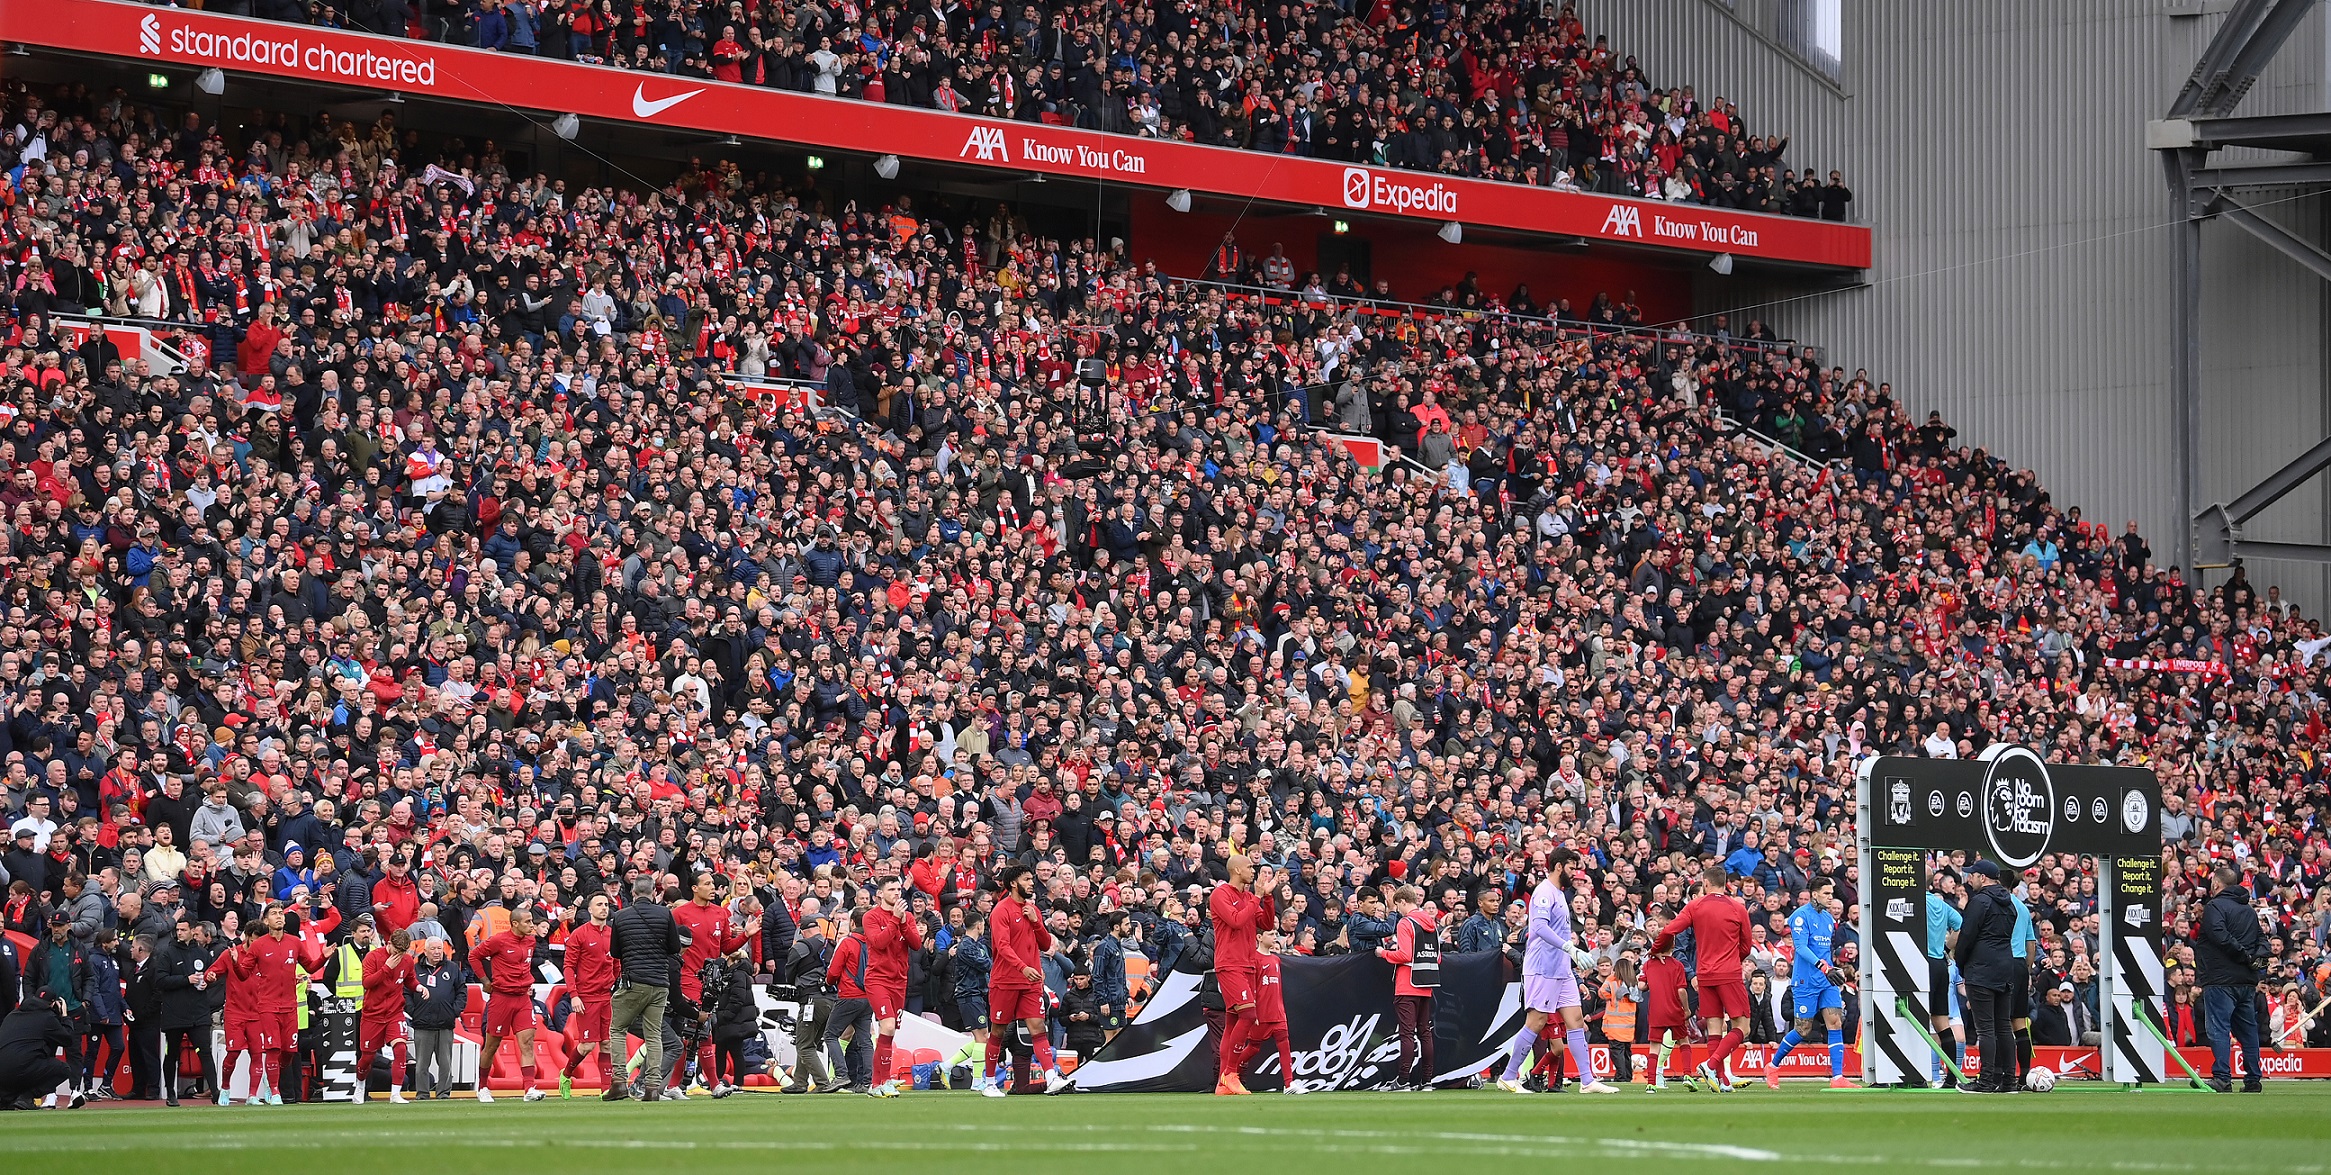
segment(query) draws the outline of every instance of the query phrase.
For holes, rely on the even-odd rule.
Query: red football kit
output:
[[[534,945],[532,937],[521,937],[510,931],[503,931],[488,937],[470,952],[471,966],[486,976],[488,999],[482,1032],[497,1037],[510,1037],[535,1027],[535,1016],[532,1004],[532,960]]]
[[[683,950],[680,983],[683,996],[692,1001],[701,1000],[702,991],[699,970],[707,960],[733,951],[747,942],[747,936],[732,926],[732,916],[728,907],[718,904],[699,904],[691,900],[671,908],[674,919],[690,936],[688,944]]]
[[[1034,968],[1041,974],[1043,953],[1053,945],[1052,935],[1042,923],[1028,918],[1029,905],[1009,894],[996,903],[990,917],[993,957],[989,994],[991,1022],[998,1025],[1045,1016],[1044,986],[1041,980],[1028,980],[1022,968]]]
[[[1275,906],[1270,896],[1253,894],[1225,883],[1216,886],[1208,897],[1215,937],[1214,959],[1217,979],[1226,1009],[1236,1010],[1253,1004],[1258,956],[1255,938],[1260,927],[1275,920]]]
[[[909,952],[923,948],[922,927],[910,916],[902,918],[878,906],[869,910],[863,917],[864,936],[870,952],[866,985],[877,1021],[893,1018],[904,1009]]]
[[[1701,1015],[1707,1018],[1748,1016],[1749,1007],[1742,975],[1743,962],[1750,948],[1749,921],[1746,909],[1739,901],[1721,893],[1696,896],[1660,931],[1652,946],[1654,953],[1666,951],[1675,937],[1687,929],[1693,931],[1697,986],[1701,996]]]
[[[378,946],[364,957],[362,968],[364,995],[360,1024],[358,1054],[359,1094],[366,1089],[374,1059],[384,1048],[391,1052],[391,1089],[402,1089],[407,1076],[408,1050],[403,1031],[406,993],[416,988],[415,966],[409,956],[384,946]]]
[[[612,992],[617,976],[617,965],[611,954],[611,938],[609,928],[584,922],[568,932],[565,945],[565,971],[568,988],[580,1007],[568,1018],[566,1036],[574,1043],[602,1043],[608,1038]]]

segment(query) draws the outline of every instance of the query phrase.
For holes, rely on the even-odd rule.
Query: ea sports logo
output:
[[[2052,781],[2042,760],[2028,748],[1995,745],[1984,756],[1989,765],[1982,791],[1984,828],[1995,858],[2003,865],[2019,868],[2031,865],[2046,851],[2054,830],[2055,802]]]
[[[1351,167],[1344,170],[1341,198],[1347,207],[1362,209],[1369,208],[1372,184],[1370,173],[1365,168]]]

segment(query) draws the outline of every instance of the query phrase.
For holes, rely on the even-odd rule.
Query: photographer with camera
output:
[[[2256,995],[2261,970],[2269,961],[2258,917],[2246,900],[2238,870],[2222,865],[2212,873],[2210,897],[2203,910],[2195,953],[2206,1013],[2206,1034],[2214,1057],[2209,1085],[2221,1093],[2232,1089],[2231,1046],[2237,1040],[2241,1044],[2245,1094],[2262,1092]]]
[[[712,1047],[712,1068],[704,1078],[714,1098],[726,1098],[741,1088],[745,1070],[744,1045],[759,1024],[759,1010],[752,991],[752,965],[748,952],[741,947],[730,955],[707,960],[699,970],[701,1018]]]
[[[835,1000],[824,978],[831,948],[820,932],[815,914],[818,899],[806,897],[798,933],[785,959],[775,965],[798,1006],[794,1028],[796,1059],[792,1079],[780,1092],[802,1095],[837,1084],[827,1063],[825,1031]],[[786,998],[783,989],[773,983],[772,996]]]

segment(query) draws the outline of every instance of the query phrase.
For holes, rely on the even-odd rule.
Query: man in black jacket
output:
[[[211,1088],[214,1080],[209,1034],[212,1006],[205,974],[214,957],[201,941],[198,928],[191,915],[181,912],[175,921],[173,939],[160,945],[149,963],[140,972],[141,977],[150,971],[156,1002],[154,1030],[160,1034],[160,1074],[166,1104],[176,1106],[180,1083],[179,1064],[191,1041],[200,1060],[200,1088]]]
[[[77,1032],[66,1016],[62,1000],[44,988],[0,1022],[0,1109],[28,1110],[38,1108],[41,1098],[61,1085],[74,1071],[55,1056],[61,1047],[73,1050],[77,1062]],[[75,1090],[70,1101],[75,1109],[84,1104],[84,1095]]]
[[[612,999],[610,1043],[623,1042],[627,1032],[646,1041],[647,1054],[642,1072],[647,1102],[659,1100],[663,1081],[664,1019],[674,975],[672,960],[682,953],[678,924],[668,909],[657,900],[655,878],[645,873],[634,880],[633,901],[611,919],[611,952],[623,969]],[[611,1063],[609,1086],[602,1096],[605,1101],[620,1101],[630,1097],[623,1066]],[[610,1050],[618,1058],[628,1046]]]
[[[1995,1093],[2012,1091],[2019,1085],[2018,1048],[2012,1027],[2012,991],[2015,984],[2028,982],[2012,953],[2012,934],[2017,921],[2014,906],[1999,883],[1999,868],[1994,862],[1979,859],[1966,869],[1968,896],[1955,954],[1968,994],[1969,1024],[1979,1044],[1982,1067],[1976,1080],[1961,1087],[1966,1093]]]
[[[2214,1055],[2210,1085],[2220,1093],[2232,1089],[2230,1054],[2232,1041],[2240,1041],[2245,1076],[2243,1093],[2261,1092],[2258,1019],[2256,1013],[2257,967],[2254,961],[2264,958],[2266,950],[2257,915],[2245,900],[2239,872],[2223,865],[2212,874],[2210,898],[2204,907],[2195,952],[2199,983],[2203,987],[2207,1036]]]

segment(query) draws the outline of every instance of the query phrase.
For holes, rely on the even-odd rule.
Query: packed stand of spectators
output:
[[[204,9],[623,68],[1217,146],[1842,221],[1854,196],[1839,172],[1788,166],[1786,134],[1754,134],[1736,103],[1702,100],[1690,85],[1654,86],[1644,65],[1587,32],[1573,3],[1552,11],[1531,0],[1472,5],[1390,0],[1274,5],[1243,0],[1117,5],[981,0],[870,5],[760,0],[346,0],[209,0]]]
[[[1855,763],[1876,753],[1968,756],[2005,739],[2066,759],[2151,766],[2167,792],[2168,931],[2183,944],[2206,867],[2231,862],[2273,927],[2274,998],[2311,1006],[2325,979],[2322,626],[2240,575],[2207,590],[2164,567],[2134,526],[2115,535],[1874,382],[1743,331],[1633,330],[1623,302],[1556,320],[1505,313],[1365,319],[1334,299],[1260,307],[1084,241],[1039,238],[998,205],[943,222],[900,198],[839,208],[717,162],[657,190],[583,189],[507,171],[491,150],[295,113],[228,128],[83,89],[37,93],[8,90],[1,248],[0,804],[10,829],[5,916],[25,994],[69,995],[102,1037],[108,985],[179,928],[228,941],[275,900],[327,942],[362,914],[463,957],[471,928],[534,906],[546,958],[583,900],[645,875],[684,895],[707,870],[739,922],[780,905],[814,945],[894,875],[934,933],[915,961],[910,1010],[957,1022],[957,930],[1001,864],[1032,863],[1059,943],[1047,981],[1124,1012],[1128,956],[1174,967],[1234,849],[1286,869],[1282,930],[1298,953],[1378,946],[1385,883],[1422,887],[1459,951],[1509,944],[1549,848],[1574,845],[1592,861],[1574,911],[1614,970],[1629,969],[1702,860],[1724,860],[1755,910],[1761,992],[1787,983],[1786,911],[1816,874],[1858,903],[1851,820]],[[2026,878],[2044,945],[2037,981],[2094,1004],[2095,882],[2076,859],[2049,857]],[[191,362],[166,376],[100,339],[76,347],[58,317],[86,309],[141,315]],[[1836,441],[1837,463],[1805,465],[1722,423],[1727,418]],[[1381,438],[1407,457],[1367,470],[1304,419]],[[2209,673],[2107,668],[2106,657],[2200,660]],[[793,384],[841,412],[805,411]]]

